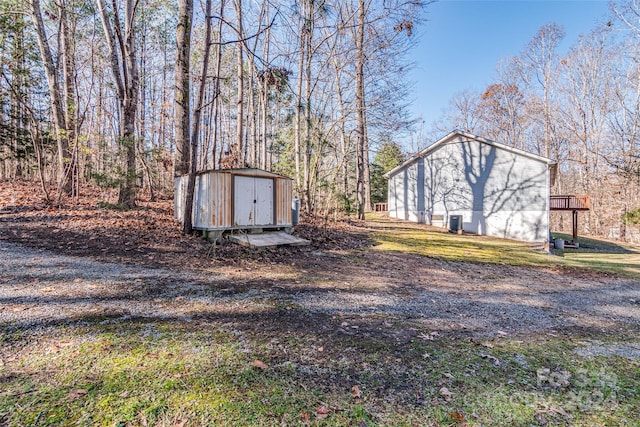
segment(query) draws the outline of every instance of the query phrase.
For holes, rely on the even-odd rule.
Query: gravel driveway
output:
[[[435,331],[471,333],[475,335],[521,334],[533,331],[552,331],[565,328],[608,328],[640,326],[640,284],[634,281],[597,275],[552,272],[534,268],[453,263],[416,256],[368,251],[362,255],[362,262],[354,263],[350,258],[327,252],[318,252],[316,258],[324,259],[315,267],[312,259],[300,277],[294,280],[284,276],[276,281],[247,280],[228,274],[181,271],[100,262],[87,258],[64,256],[0,241],[0,323],[14,326],[76,322],[89,318],[143,317],[148,318],[190,318],[212,312],[221,313],[285,304],[291,308],[319,315],[343,315],[364,320],[371,317],[408,321]]]

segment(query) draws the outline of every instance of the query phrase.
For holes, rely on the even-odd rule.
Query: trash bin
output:
[[[294,226],[298,225],[299,219],[300,205],[300,201],[299,199],[296,195],[292,200],[292,225]]]
[[[462,234],[463,228],[463,224],[462,215],[450,215],[449,218],[449,231],[454,233],[461,234]]]

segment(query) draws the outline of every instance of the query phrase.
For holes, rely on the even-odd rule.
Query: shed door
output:
[[[274,216],[273,195],[273,179],[267,178],[260,178],[240,176],[235,176],[234,184],[235,188],[234,193],[234,225],[239,226],[249,226],[272,225]]]

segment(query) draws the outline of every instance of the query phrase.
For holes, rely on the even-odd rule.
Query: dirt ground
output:
[[[136,211],[122,211],[101,208],[98,201],[106,195],[97,192],[60,209],[47,208],[26,184],[3,182],[0,187],[0,323],[31,325],[76,321],[88,316],[181,318],[186,319],[228,315],[260,320],[255,327],[295,329],[321,324],[329,330],[345,333],[379,335],[401,342],[434,333],[475,336],[524,335],[531,332],[553,332],[576,329],[597,331],[634,330],[640,326],[640,288],[635,281],[597,274],[500,265],[450,262],[426,257],[370,250],[369,230],[366,222],[309,220],[297,228],[296,233],[312,241],[312,246],[255,250],[228,243],[213,245],[196,236],[183,236],[172,218],[171,201],[143,202]],[[260,308],[278,306],[278,317],[265,319]]]

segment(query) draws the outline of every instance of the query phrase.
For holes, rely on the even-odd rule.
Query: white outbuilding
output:
[[[453,230],[531,242],[546,242],[549,237],[550,190],[556,169],[556,163],[550,159],[508,146],[461,131],[453,131],[386,174],[389,181],[388,192],[388,209],[390,217],[449,228]]]

